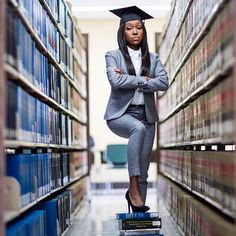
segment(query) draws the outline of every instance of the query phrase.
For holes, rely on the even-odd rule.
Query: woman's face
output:
[[[125,36],[127,43],[128,46],[133,49],[138,49],[142,40],[143,36],[143,29],[142,24],[140,20],[132,20],[134,21],[129,21],[125,23]]]

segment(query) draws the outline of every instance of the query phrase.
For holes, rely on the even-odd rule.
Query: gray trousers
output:
[[[145,111],[145,107],[129,106],[125,114],[120,117],[119,118],[107,121],[108,126],[112,132],[121,137],[129,139],[128,144],[127,152],[128,162],[128,168],[129,176],[139,176],[139,188],[142,199],[145,204],[147,189],[147,185],[148,171],[155,133],[155,124],[153,123],[151,124],[147,122],[146,117]]]

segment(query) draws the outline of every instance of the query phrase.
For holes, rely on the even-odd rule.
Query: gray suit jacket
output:
[[[154,92],[167,90],[168,86],[168,77],[166,72],[157,54],[153,53],[150,53],[151,64],[149,77],[153,78],[152,80],[146,81],[144,76],[139,76],[129,75],[126,67],[124,58],[120,50],[119,49],[111,51],[108,51],[105,56],[106,62],[106,68],[107,76],[111,86],[111,91],[108,103],[105,112],[104,119],[107,120],[115,119],[123,115],[130,103],[134,95],[134,93],[137,88],[144,93],[144,101],[145,105],[146,115],[148,122],[153,123],[157,121],[158,117],[155,101]],[[121,68],[122,74],[115,73],[113,70],[114,67]]]

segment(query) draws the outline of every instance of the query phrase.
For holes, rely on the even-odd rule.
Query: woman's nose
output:
[[[137,34],[137,30],[134,28],[132,32],[133,35],[136,35]]]

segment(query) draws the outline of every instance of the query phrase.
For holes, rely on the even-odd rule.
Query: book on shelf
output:
[[[40,209],[45,211],[46,213],[46,227],[47,235],[54,236],[61,235],[69,226],[73,220],[74,212],[73,214],[75,207],[70,204],[73,204],[73,200],[70,198],[74,195],[72,195],[71,190],[66,190],[66,191],[62,193],[54,198],[46,201],[39,202],[35,207],[36,209]]]
[[[46,224],[45,226],[46,216],[45,211],[41,210],[36,210],[29,213],[14,223],[10,223],[6,229],[6,235],[9,236],[18,236],[16,235],[25,236],[36,235],[37,233],[37,236],[45,236],[46,234]]]
[[[20,207],[26,206],[28,204],[36,200],[36,197],[40,197],[50,192],[50,177],[52,173],[51,158],[51,154],[47,153],[43,153],[39,154],[7,154],[6,165],[6,171],[7,175],[12,177],[16,179],[20,186]]]
[[[147,219],[158,218],[159,216],[159,212],[133,212],[129,213],[116,213],[116,219],[121,219],[119,220],[128,219]]]
[[[119,228],[121,230],[126,230],[143,229],[159,229],[162,227],[162,223],[161,218],[157,217],[156,218],[146,219],[124,219],[118,220]]]
[[[160,175],[158,179],[158,185],[161,196],[167,206],[167,208],[178,224],[182,231],[186,235],[195,235],[197,228],[200,235],[205,235],[206,232],[210,232],[210,235],[223,235],[227,236],[236,235],[236,231],[234,223],[227,220],[227,218],[218,213],[210,207],[197,200],[191,195],[182,190],[180,187],[161,175]],[[178,201],[175,200],[178,199]]]

